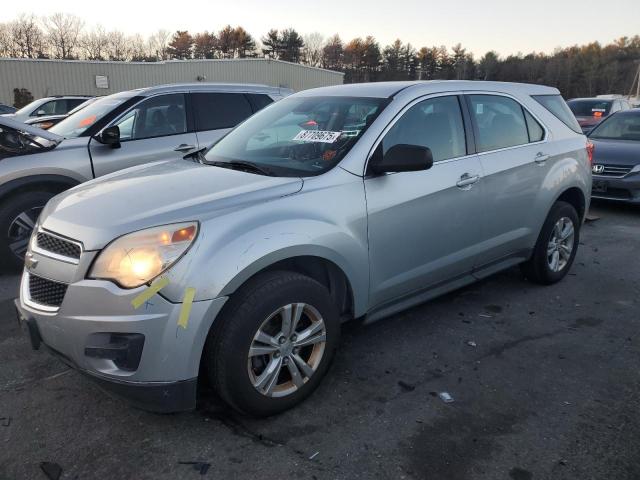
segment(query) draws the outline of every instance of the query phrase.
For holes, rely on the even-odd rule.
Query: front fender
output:
[[[162,292],[169,300],[178,302],[182,300],[185,288],[192,287],[196,289],[196,300],[206,300],[230,295],[255,274],[282,260],[303,256],[317,257],[330,261],[342,270],[351,286],[354,298],[354,311],[358,314],[366,309],[369,276],[368,267],[368,250],[360,239],[328,223],[317,220],[290,220],[262,226],[235,238],[231,241],[223,244],[209,237],[205,229],[190,252],[173,268],[166,274],[170,281],[169,285]]]

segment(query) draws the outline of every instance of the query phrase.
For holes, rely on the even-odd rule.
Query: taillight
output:
[[[595,146],[593,143],[588,141],[586,145],[586,149],[590,165],[593,165],[593,157]]]
[[[599,118],[603,116],[603,112],[599,111],[595,111],[593,114],[594,117]]]

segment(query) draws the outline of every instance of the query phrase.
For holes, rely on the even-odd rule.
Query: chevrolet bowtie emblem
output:
[[[25,266],[29,269],[34,269],[37,267],[38,261],[37,259],[33,258],[33,256],[31,253],[27,253],[25,257]]]

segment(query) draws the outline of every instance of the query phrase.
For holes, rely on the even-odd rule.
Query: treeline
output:
[[[640,61],[640,36],[624,37],[604,46],[597,42],[558,49],[551,54],[535,53],[501,56],[492,50],[478,59],[459,44],[450,49],[444,46],[416,47],[398,40],[383,47],[374,37],[358,38],[345,42],[337,34],[327,39],[318,33],[302,35],[294,29],[271,30],[257,40],[241,26],[233,27],[229,25],[218,31],[193,33],[183,30],[172,33],[160,30],[146,38],[139,35],[127,36],[118,31],[106,31],[101,27],[87,28],[81,18],[61,13],[46,17],[23,15],[13,21],[0,24],[0,57],[45,58],[151,62],[172,59],[199,59],[267,57],[345,72],[345,82],[398,80],[475,79],[539,83],[558,87],[566,97],[589,96],[604,93],[628,93]]]

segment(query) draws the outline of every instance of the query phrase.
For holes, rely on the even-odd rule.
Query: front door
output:
[[[89,147],[95,175],[97,177],[122,169],[159,160],[178,159],[197,148],[197,140],[195,132],[188,132],[185,95],[181,93],[153,96],[138,103],[111,124],[120,127],[120,148],[102,144],[92,138]]]
[[[368,177],[365,181],[368,217],[370,264],[370,305],[375,307],[395,299],[468,274],[472,270],[480,248],[484,214],[484,203],[481,165],[476,155],[468,153],[463,119],[459,97],[445,95],[422,100],[407,109],[382,139],[383,153],[397,143],[430,147],[435,163],[429,171],[407,172]]]

